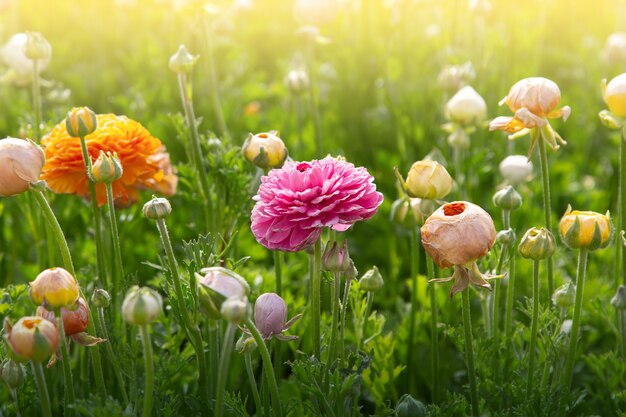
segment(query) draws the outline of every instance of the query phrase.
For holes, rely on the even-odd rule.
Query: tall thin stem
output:
[[[250,352],[246,351],[245,354],[245,364],[249,382],[252,393],[256,411],[257,415],[260,415],[263,411],[263,409],[256,381],[252,367],[251,361],[251,357]]]
[[[250,318],[246,318],[245,323],[246,326],[255,340],[263,361],[264,370],[273,399],[274,417],[282,417],[283,414],[278,387],[272,365],[270,356],[264,341],[260,333]]]
[[[214,319],[208,319],[208,338],[209,360],[209,364],[208,387],[210,395],[213,396],[216,391],[220,355],[219,354],[219,337],[220,329],[219,322]],[[214,398],[210,397],[211,401]]]
[[[344,293],[342,303],[341,315],[340,340],[340,358],[342,362],[345,357],[345,333],[347,310],[350,295],[351,287],[351,283],[352,279],[346,276],[345,282]]]
[[[492,332],[495,340],[499,340],[500,304],[500,280],[495,280],[491,297],[493,301],[492,310],[492,317],[493,321],[492,326]],[[496,270],[496,275],[502,274],[505,257],[510,254],[508,250],[509,244],[504,243],[501,248],[499,259]],[[510,210],[504,209],[502,213],[503,221],[503,230],[510,230]]]
[[[193,348],[195,350],[199,373],[199,385],[201,398],[210,398],[207,385],[208,379],[206,361],[201,333],[197,325],[192,322],[184,297],[181,282],[180,274],[167,228],[164,219],[157,219],[157,226],[160,233],[162,243],[166,252],[173,286],[175,291],[178,305],[178,309],[183,321],[183,325],[187,333],[191,340]]]
[[[470,307],[469,288],[462,291],[462,298],[463,304],[462,304],[465,339],[465,352],[468,371],[470,390],[470,395],[472,414],[473,417],[480,417],[477,389],[477,385],[474,362],[473,341],[472,327]]]
[[[526,399],[529,399],[532,395],[534,379],[534,370],[536,351],[538,323],[539,307],[539,269],[540,261],[535,259],[533,267],[533,281],[532,285],[533,295],[533,308],[531,328],[531,332],[529,354],[529,363],[527,379],[527,384]]]
[[[516,260],[514,247],[508,249],[511,251],[510,256],[509,275],[509,279],[507,291],[506,307],[505,316],[505,324],[504,329],[508,341],[511,334],[512,324],[513,309],[515,290],[515,277],[516,279],[515,260]]]
[[[69,353],[64,329],[64,325],[62,317],[61,308],[56,308],[55,313],[58,331],[60,340],[62,357],[64,382],[64,391],[65,395],[64,400],[64,405],[65,415],[71,417],[75,415],[73,406],[75,401],[74,385],[69,360]]]
[[[311,301],[314,347],[314,356],[319,359],[321,359],[321,345],[320,340],[321,334],[320,327],[321,313],[320,309],[321,275],[321,239],[318,239],[314,247],[314,255],[311,274]]]
[[[51,407],[50,403],[50,399],[46,383],[42,365],[40,362],[36,362],[32,361],[31,365],[35,379],[40,398],[42,410],[42,415],[45,417],[52,417]]]
[[[416,224],[411,227],[411,233],[409,243],[410,257],[409,255],[411,276],[411,302],[409,336],[407,354],[407,370],[409,374],[415,372],[413,360],[415,356],[412,348],[414,344],[415,336],[415,331],[417,319],[418,303],[418,275],[419,271],[418,232],[418,225]],[[411,377],[411,385],[414,384],[415,379]]]
[[[578,335],[580,326],[580,319],[582,308],[586,268],[588,256],[588,249],[584,248],[580,248],[579,253],[577,273],[576,284],[576,291],[574,311],[572,319],[572,325],[570,335],[569,345],[564,376],[564,383],[566,391],[569,392],[571,385],[576,355],[578,339]]]
[[[433,403],[437,403],[440,397],[439,392],[440,381],[439,380],[439,365],[440,361],[439,352],[438,321],[438,307],[437,303],[436,290],[435,286],[431,286],[430,291],[431,329],[431,369],[432,379]],[[434,265],[433,260],[427,255],[427,275],[429,280],[435,278]]]
[[[97,314],[93,317],[96,322],[96,327],[102,335],[108,341],[104,343],[106,354],[110,363],[112,364],[114,373],[119,386],[119,390],[121,391],[124,404],[128,404],[129,402],[128,394],[126,388],[126,384],[119,363],[111,345],[110,338],[105,324],[104,309],[102,308],[97,308]]]
[[[620,142],[620,198],[619,202],[620,220],[620,228],[625,228],[626,226],[626,170],[626,126],[622,131],[622,139]],[[622,284],[626,286],[626,247],[621,244],[622,258]],[[619,241],[621,239],[615,239]]]
[[[140,328],[141,336],[143,344],[143,348],[145,372],[145,387],[143,407],[143,417],[150,417],[152,412],[153,400],[154,369],[152,344],[148,325],[141,325]]]
[[[283,252],[276,250],[274,253],[274,258],[276,293],[277,294],[282,297],[282,291],[283,293],[282,284],[283,260],[284,256]],[[282,347],[280,343],[275,345],[274,354],[274,364],[275,372],[280,378],[282,365]]]
[[[316,141],[316,155],[321,157],[323,144],[322,139],[322,135],[321,120],[316,98],[316,89],[317,79],[314,66],[314,57],[313,42],[307,42],[305,49],[305,58],[309,83],[308,88],[310,113],[314,124],[315,137]]]
[[[217,387],[215,399],[216,401],[214,413],[215,413],[215,417],[222,417],[224,413],[224,402],[225,392],[228,376],[228,372],[234,344],[234,339],[237,328],[235,324],[229,322],[227,328],[223,343],[219,369],[218,374]]]
[[[337,356],[337,340],[339,321],[340,288],[342,274],[339,272],[335,272],[333,278],[333,287],[331,287],[332,309],[332,320],[330,342],[329,346],[328,363],[329,365],[333,363]]]
[[[208,83],[209,95],[212,103],[214,115],[221,135],[224,139],[230,139],[230,136],[222,108],[218,87],[217,73],[216,69],[212,43],[211,30],[206,19],[203,20],[204,38],[204,43],[206,51],[206,60],[208,75]]]
[[[541,137],[541,133],[536,127],[532,133],[538,142],[542,180],[542,184],[544,208],[544,213],[546,228],[552,233],[551,197],[549,175],[549,169],[547,157],[545,141]],[[549,257],[546,262],[548,281],[548,293],[550,297],[553,294],[554,290],[553,265],[553,258]]]
[[[33,66],[32,77],[32,88],[34,120],[34,133],[37,143],[39,143],[41,139],[41,123],[42,117],[41,94],[39,76],[39,59],[32,59]]]
[[[120,286],[120,282],[124,275],[123,263],[122,259],[120,242],[116,216],[115,212],[114,201],[111,183],[106,183],[107,199],[107,203],[109,215],[109,227],[114,250],[115,262],[113,277],[113,295],[115,300]],[[116,305],[114,301],[113,305]]]
[[[17,417],[21,417],[21,413],[19,404],[19,400],[16,389],[12,388],[10,388],[10,393],[15,405],[16,415]]]

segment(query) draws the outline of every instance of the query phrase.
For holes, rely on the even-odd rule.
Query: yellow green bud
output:
[[[522,196],[510,185],[505,188],[495,193],[493,197],[493,203],[498,207],[502,209],[511,211],[520,208],[523,202]]]
[[[68,114],[65,121],[67,133],[72,137],[84,137],[94,132],[97,128],[97,118],[95,113],[87,107],[83,107],[79,108],[73,108]]]
[[[108,152],[106,154],[102,151],[100,151],[100,155],[93,164],[91,172],[94,182],[99,183],[110,183],[122,177],[123,169],[119,158],[117,154]]]
[[[526,232],[522,238],[518,247],[518,250],[523,257],[528,259],[539,260],[546,259],[552,256],[556,247],[555,239],[552,233],[545,228],[538,229],[535,226]]]
[[[364,273],[364,275],[360,278],[359,283],[359,287],[363,290],[367,292],[375,292],[381,289],[384,285],[384,281],[381,274],[376,266],[375,266]]]

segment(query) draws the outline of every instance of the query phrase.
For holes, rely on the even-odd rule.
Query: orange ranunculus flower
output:
[[[170,162],[169,155],[161,141],[153,136],[139,123],[126,117],[109,114],[99,114],[97,118],[98,129],[85,137],[89,154],[93,162],[101,152],[117,153],[123,168],[123,176],[112,183],[113,195],[117,206],[127,206],[139,200],[138,189],[151,189],[168,196],[173,195],[176,191],[178,179]],[[56,126],[51,132],[42,138],[42,144],[45,149],[46,161],[41,177],[55,193],[76,194],[85,197],[89,197],[89,186],[82,155],[80,139],[69,136],[64,120]],[[103,205],[107,202],[105,184],[95,184],[98,204]]]

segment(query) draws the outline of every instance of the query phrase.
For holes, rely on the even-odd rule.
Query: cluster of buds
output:
[[[17,139],[11,137],[0,140],[0,159],[6,163],[0,164],[0,197],[16,195],[28,191],[34,183],[38,181],[43,167],[45,163],[45,156],[43,150],[31,140]]]
[[[248,313],[248,296],[250,292],[250,288],[245,279],[233,271],[222,267],[211,267],[207,268],[203,268],[200,272],[195,274],[198,285],[199,304],[202,312],[212,318],[215,319],[223,318],[233,323],[240,323],[244,321]]]
[[[162,312],[163,308],[162,298],[158,292],[152,288],[146,287],[133,286],[128,291],[122,305],[122,315],[127,324],[145,326],[155,322]]]
[[[442,129],[448,133],[448,143],[452,146],[459,149],[466,149],[470,146],[469,134],[473,133],[479,125],[485,121],[487,114],[487,106],[485,100],[470,86],[465,86],[456,93],[447,103],[445,107],[445,115],[449,122],[443,125]]]
[[[559,230],[562,241],[569,249],[579,249],[584,248],[591,251],[604,248],[609,245],[612,237],[612,226],[608,210],[605,215],[590,211],[584,211],[572,210],[571,206],[570,205],[561,220],[559,226]]]
[[[242,152],[245,159],[256,166],[266,171],[276,168],[282,167],[288,156],[288,151],[283,141],[277,136],[277,132],[272,131],[254,135],[250,133],[242,147]]]

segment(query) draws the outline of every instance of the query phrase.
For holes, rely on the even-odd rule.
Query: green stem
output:
[[[433,403],[437,403],[440,397],[439,392],[440,381],[439,380],[439,368],[440,364],[439,349],[438,324],[438,312],[437,299],[435,290],[435,286],[431,286],[430,291],[431,327],[431,369],[432,379]],[[427,275],[429,280],[435,278],[434,265],[433,260],[427,255]]]
[[[109,361],[112,365],[115,376],[119,385],[119,390],[121,391],[123,400],[125,405],[129,404],[129,400],[123,375],[115,353],[114,353],[105,323],[104,310],[103,308],[97,308],[97,313],[94,317],[96,327],[100,332],[103,338],[107,340],[104,344],[106,353]]]
[[[113,269],[113,290],[114,298],[118,293],[121,279],[123,279],[124,273],[120,242],[116,216],[115,212],[114,201],[111,183],[106,183],[107,199],[107,203],[109,214],[109,226],[114,250],[115,262],[115,266]]]
[[[468,371],[470,390],[470,395],[472,414],[473,417],[478,417],[480,416],[477,392],[477,384],[474,363],[473,341],[471,315],[470,310],[469,289],[465,289],[462,293],[462,298],[463,304],[462,304],[465,339],[465,352]]]
[[[255,377],[253,371],[251,363],[251,357],[250,352],[246,351],[245,354],[245,364],[249,382],[252,393],[257,415],[260,415],[263,411],[263,409]]]
[[[270,356],[264,341],[260,333],[250,318],[246,318],[245,323],[246,326],[255,340],[263,361],[264,368],[264,372],[268,380],[268,384],[273,398],[274,417],[282,417],[283,413],[276,378],[273,370]]]
[[[215,397],[216,403],[214,412],[216,417],[222,417],[224,413],[224,402],[225,392],[228,376],[228,372],[234,344],[234,338],[236,333],[237,327],[235,324],[229,322],[227,328],[222,349],[220,364],[218,372],[217,388]]]
[[[50,399],[46,383],[42,365],[40,362],[34,362],[34,360],[31,364],[36,383],[40,398],[42,410],[42,415],[45,417],[52,417],[51,407],[50,403]]]
[[[21,417],[21,413],[19,403],[19,398],[18,398],[16,389],[12,388],[10,388],[10,393],[12,398],[14,402],[16,413],[16,417]]]
[[[283,252],[276,250],[278,251],[274,251],[276,290],[276,294],[282,297],[282,291],[283,293],[282,284],[283,260],[284,256]],[[274,351],[274,364],[275,372],[280,381],[280,375],[282,375],[282,346],[280,343],[276,343]]]
[[[418,227],[416,223],[415,225],[411,227],[411,232],[409,244],[410,255],[411,287],[411,298],[410,323],[408,345],[406,362],[407,360],[407,372],[409,375],[415,372],[413,360],[415,356],[413,349],[415,337],[415,330],[417,321],[418,301],[418,273],[419,269],[418,234]],[[415,378],[411,378],[410,384],[413,389],[414,386]]]
[[[351,279],[346,276],[346,281],[344,289],[344,294],[342,302],[341,316],[340,339],[340,358],[343,363],[345,356],[345,328],[346,324],[347,308],[349,301],[350,292],[351,286]]]
[[[626,126],[622,131],[622,139],[620,142],[620,198],[619,206],[620,216],[620,229],[626,227],[626,151],[626,144],[624,143],[626,140]],[[622,257],[622,284],[626,286],[626,246],[622,245]],[[615,239],[618,241],[618,245],[621,244],[621,239]]]
[[[150,417],[153,404],[153,395],[154,373],[153,353],[151,340],[148,325],[141,325],[140,328],[143,345],[144,362],[145,370],[145,381],[146,379],[145,387],[143,409],[143,417]]]
[[[578,335],[580,326],[580,319],[582,308],[584,288],[588,251],[586,248],[580,248],[579,253],[577,273],[576,284],[576,293],[574,310],[570,335],[569,347],[567,357],[564,378],[564,382],[566,393],[570,391],[576,355],[578,339]]]
[[[316,143],[316,156],[322,156],[322,139],[321,122],[315,94],[316,86],[316,75],[314,69],[313,45],[309,42],[306,46],[305,56],[306,58],[307,74],[309,78],[309,84],[308,88],[310,112],[314,123],[314,127]]]
[[[314,255],[311,274],[311,301],[313,328],[314,356],[319,359],[321,359],[320,353],[321,351],[321,345],[320,340],[321,336],[320,325],[321,318],[320,303],[321,281],[321,239],[318,239],[314,247]]]
[[[621,353],[623,358],[626,358],[626,310],[622,309],[618,310],[619,318],[619,322],[621,337],[620,336],[621,344]]]
[[[209,75],[208,80],[209,95],[213,106],[213,110],[221,136],[228,141],[230,136],[223,112],[218,87],[217,74],[214,57],[212,44],[211,31],[205,18],[203,21],[204,36],[206,52],[206,61]]]
[[[297,122],[298,140],[298,152],[304,152],[303,129],[303,116],[302,103],[302,99],[301,95],[294,96],[296,111]]]
[[[34,134],[36,138],[38,144],[41,140],[41,124],[42,116],[41,95],[39,77],[38,71],[39,61],[38,59],[33,59],[33,70],[32,91],[33,99],[34,121]]]
[[[340,288],[342,274],[339,272],[335,272],[333,279],[333,287],[331,287],[332,309],[332,320],[330,342],[329,346],[328,363],[329,366],[337,359],[337,341],[339,321]]]
[[[509,279],[507,291],[506,307],[505,316],[505,334],[508,340],[511,335],[514,298],[515,292],[515,279],[516,275],[515,266],[515,260],[516,260],[514,247],[511,247],[509,257],[510,261],[509,270]]]
[[[64,403],[65,415],[70,417],[75,414],[73,406],[75,401],[75,397],[73,381],[69,360],[70,360],[69,355],[62,317],[61,308],[56,308],[55,313],[61,348],[63,368],[65,400]]]
[[[552,233],[551,199],[550,185],[549,178],[549,169],[545,142],[542,137],[538,137],[538,144],[540,156],[540,163],[542,179],[545,224],[547,229]],[[549,257],[546,262],[548,279],[548,293],[550,298],[554,291],[553,264],[553,258]],[[533,135],[541,136],[541,132],[537,128],[533,130]]]
[[[197,325],[192,322],[188,309],[185,303],[185,299],[182,288],[180,274],[167,228],[166,224],[164,219],[157,219],[157,226],[160,233],[162,243],[166,252],[170,270],[172,281],[176,296],[179,311],[183,321],[183,326],[186,330],[196,354],[199,373],[199,385],[201,398],[210,398],[207,385],[208,379],[206,361],[201,333]]]
[[[179,90],[185,115],[190,137],[191,151],[194,167],[197,173],[199,182],[200,193],[204,201],[203,210],[205,218],[205,224],[207,231],[215,232],[212,225],[214,215],[212,205],[212,201],[210,193],[210,184],[202,156],[202,149],[191,96],[191,88],[189,84],[185,73],[178,73],[178,78]]]
[[[209,341],[208,339],[209,359],[209,373],[208,388],[211,396],[214,394],[217,386],[217,379],[219,363],[219,331],[220,329],[219,322],[214,319],[208,319],[208,333]],[[210,397],[211,401],[214,398]]]
[[[467,193],[465,181],[465,176],[463,172],[462,166],[463,158],[463,149],[459,147],[453,147],[453,155],[456,178],[457,179],[461,198],[464,201],[467,197]]]
[[[529,363],[527,379],[527,384],[526,399],[528,400],[532,395],[534,379],[534,370],[536,351],[538,325],[539,305],[539,267],[540,263],[539,260],[535,260],[533,267],[533,281],[532,285],[533,295],[533,309],[531,327],[530,345],[529,352]]]

